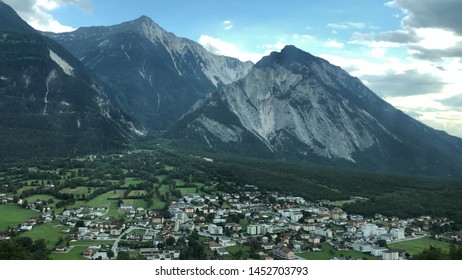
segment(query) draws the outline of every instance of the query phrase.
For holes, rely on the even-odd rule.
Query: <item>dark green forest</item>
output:
[[[46,245],[43,239],[33,241],[30,237],[18,237],[13,239],[5,240],[0,240],[0,260],[42,260],[48,258],[49,250],[46,249]]]

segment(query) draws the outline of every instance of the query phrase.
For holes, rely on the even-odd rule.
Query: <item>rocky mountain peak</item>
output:
[[[145,36],[150,39],[158,38],[162,40],[170,34],[161,27],[153,20],[149,17],[144,15],[134,20],[126,22],[115,26],[115,31],[119,32],[128,31],[133,31]]]
[[[257,61],[256,67],[260,68],[271,67],[276,64],[283,66],[289,69],[303,65],[307,65],[317,61],[317,58],[310,54],[299,49],[292,45],[287,45],[279,52],[273,52],[269,55],[264,57],[258,62]]]
[[[155,23],[151,18],[145,15],[143,15],[138,18],[132,21],[134,22],[141,23],[139,24],[145,23],[150,24]]]
[[[438,176],[455,176],[457,170],[462,164],[454,155],[462,155],[462,150],[454,143],[462,141],[431,129],[397,110],[374,94],[358,79],[351,76],[341,68],[292,46],[287,46],[280,52],[274,52],[260,60],[245,78],[222,88],[219,93],[211,96],[182,119],[169,135],[183,137],[202,142],[210,148],[225,151],[259,156],[271,154],[302,158],[310,161],[359,167],[419,174],[428,172]],[[439,152],[421,153],[430,149]]]
[[[145,15],[134,20],[111,26],[81,28],[74,32],[62,34],[46,34],[67,48],[88,67],[114,88],[117,95],[113,97],[125,111],[136,117],[147,127],[156,130],[163,130],[167,128],[189,110],[194,103],[222,85],[231,83],[245,76],[250,70],[253,64],[249,63],[244,63],[236,59],[212,54],[196,42],[185,38],[178,37],[162,28],[150,18]]]

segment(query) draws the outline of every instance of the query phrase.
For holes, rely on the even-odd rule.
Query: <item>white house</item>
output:
[[[294,212],[290,212],[290,219],[294,222],[298,222],[302,217],[303,219],[303,214],[299,211],[292,211]]]
[[[169,250],[169,254],[172,256],[174,257],[172,258],[178,259],[180,256],[180,251],[176,250]]]
[[[119,208],[119,212],[128,213],[135,209],[134,208],[132,204],[121,204]]]
[[[297,224],[293,223],[289,225],[289,229],[296,231],[298,231],[303,227],[299,224]]]
[[[28,231],[32,230],[33,226],[30,224],[23,224],[20,229],[24,231]]]
[[[326,237],[327,238],[332,238],[333,236],[332,231],[329,229],[325,229],[318,227],[317,227],[314,233],[317,235]]]
[[[216,251],[219,256],[229,255],[230,254],[228,250],[225,248],[218,248]]]
[[[89,246],[88,249],[89,250],[100,250],[102,246],[98,244],[93,244]]]
[[[215,225],[216,224],[209,224],[208,226],[208,230],[211,235],[222,235],[223,233],[223,227]]]
[[[176,211],[174,214],[174,218],[176,221],[180,221],[180,223],[184,223],[185,222],[189,219],[186,213],[182,211]]]
[[[109,234],[105,233],[99,233],[97,236],[97,240],[108,240],[109,238]]]
[[[382,257],[383,260],[399,260],[399,254],[398,252],[386,251],[387,252],[383,252]]]
[[[382,257],[384,252],[388,251],[388,249],[386,248],[375,247],[377,248],[373,248],[371,252],[371,255],[378,257]]]
[[[302,228],[305,231],[312,232],[310,231],[315,231],[316,227],[314,224],[304,224]]]
[[[368,223],[361,225],[360,231],[361,230],[363,236],[366,237],[377,236],[381,236],[387,233],[387,231],[383,228],[379,228],[377,225],[373,224]]]
[[[277,246],[273,248],[273,255],[274,255],[280,258],[285,259],[292,259],[294,258],[294,254],[291,250],[286,247],[282,246]]]
[[[374,224],[363,224],[360,229],[364,237],[368,237],[374,234],[375,234],[375,232],[378,228],[378,226]]]
[[[90,232],[90,230],[86,227],[79,227],[78,230],[80,234],[87,234],[85,233]]]
[[[219,239],[219,243],[224,247],[236,246],[236,241],[229,237],[226,237],[224,236]]]
[[[401,239],[405,239],[405,232],[404,228],[392,228],[390,231],[390,233],[394,239],[398,240]]]
[[[260,235],[261,233],[261,229],[260,225],[248,225],[247,228],[247,233],[250,235]]]
[[[309,238],[309,242],[315,245],[320,244],[321,242],[320,238],[315,236],[310,236]]]
[[[351,233],[355,233],[356,231],[356,227],[352,226],[347,226],[347,232]]]
[[[362,242],[355,242],[352,244],[352,248],[357,251],[362,252],[371,252],[372,250],[372,245],[370,243]]]

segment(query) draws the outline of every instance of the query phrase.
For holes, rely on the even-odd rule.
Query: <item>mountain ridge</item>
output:
[[[409,117],[383,100],[367,88],[359,79],[352,77],[338,66],[332,65],[327,61],[302,51],[292,46],[287,46],[280,52],[274,52],[258,61],[245,78],[224,87],[210,96],[182,119],[176,126],[166,134],[170,137],[192,139],[200,142],[212,149],[244,154],[263,155],[274,154],[302,158],[306,160],[396,172],[419,174],[430,173],[445,177],[460,176],[462,152],[462,139],[435,130]]]
[[[194,103],[222,85],[230,83],[243,77],[250,69],[253,64],[249,62],[245,63],[233,58],[214,55],[205,50],[201,45],[189,39],[177,37],[172,33],[166,31],[148,17],[143,16],[137,19],[119,24],[106,27],[82,27],[73,32],[58,34],[46,33],[46,35],[62,44],[87,66],[109,84],[111,84],[116,94],[111,99],[143,123],[147,127],[154,130],[163,130],[168,128],[187,112]]]
[[[31,155],[53,155],[95,152],[110,148],[121,148],[130,139],[143,130],[125,113],[112,105],[107,96],[107,87],[85,68],[78,59],[73,56],[59,44],[36,31],[18,16],[14,10],[4,3],[0,3],[0,14],[2,18],[0,25],[0,113],[1,117],[0,126],[4,132],[0,138],[0,153],[4,158]]]

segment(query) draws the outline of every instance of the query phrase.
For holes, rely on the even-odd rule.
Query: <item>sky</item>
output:
[[[374,92],[396,107],[418,120],[434,128],[446,131],[455,136],[462,137],[462,24],[461,16],[462,0],[327,0],[323,1],[309,0],[236,0],[230,1],[208,0],[170,0],[166,1],[124,0],[2,0],[17,11],[21,17],[38,30],[60,32],[71,31],[82,26],[112,25],[147,15],[166,30],[178,36],[195,40],[212,52],[255,62],[272,51],[277,51],[290,44],[339,66],[360,79]]]

